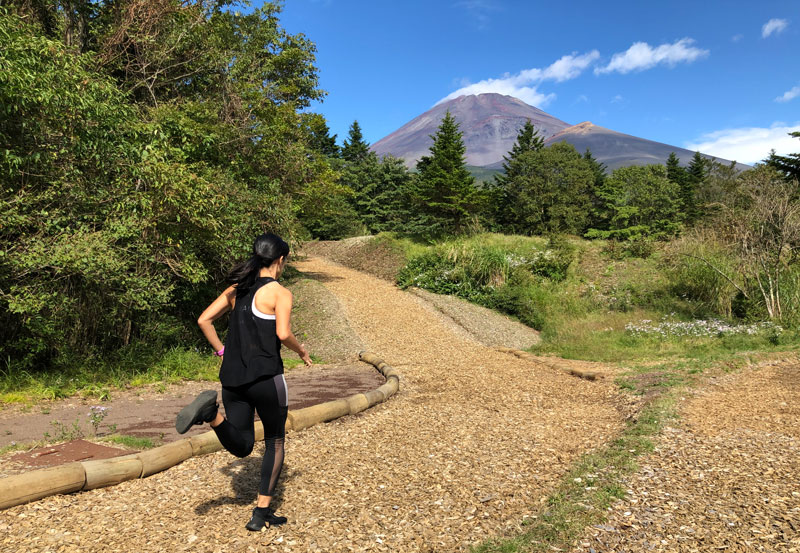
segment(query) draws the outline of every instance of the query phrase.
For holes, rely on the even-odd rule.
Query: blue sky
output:
[[[321,86],[329,95],[312,109],[325,115],[340,144],[357,118],[367,141],[372,144],[444,99],[463,93],[498,92],[518,97],[573,125],[588,120],[613,130],[746,163],[757,162],[775,148],[779,153],[800,152],[800,141],[785,134],[800,129],[800,0],[614,1],[429,0],[423,1],[286,0],[279,20],[289,33],[303,33],[316,44]]]

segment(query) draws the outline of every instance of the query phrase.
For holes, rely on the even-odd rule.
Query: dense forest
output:
[[[430,151],[411,172],[400,159],[373,154],[356,120],[340,147],[323,117],[306,109],[326,95],[319,87],[314,43],[279,26],[280,4],[267,3],[245,13],[234,3],[166,0],[90,1],[24,0],[0,3],[0,323],[4,333],[0,349],[6,371],[73,365],[134,351],[145,359],[177,344],[198,344],[193,322],[200,308],[218,291],[228,267],[248,252],[253,235],[268,229],[297,242],[388,232],[426,242],[485,232],[549,236],[551,244],[563,244],[564,235],[607,241],[617,255],[648,257],[660,243],[681,241],[680,263],[695,277],[679,293],[718,305],[721,316],[797,323],[800,300],[798,180],[800,155],[772,156],[746,173],[696,156],[686,168],[672,155],[665,165],[620,168],[610,173],[591,154],[562,143],[546,148],[531,123],[524,126],[497,179],[478,186],[464,164],[464,146],[457,123],[449,114],[441,122]]]

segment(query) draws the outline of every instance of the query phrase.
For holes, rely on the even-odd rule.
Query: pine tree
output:
[[[540,151],[544,148],[544,141],[539,135],[532,122],[528,119],[518,133],[516,141],[507,155],[503,157],[502,173],[495,176],[494,181],[490,186],[490,216],[501,231],[513,227],[511,203],[515,201],[518,191],[513,190],[515,180],[519,175],[521,169],[519,159],[525,152]]]
[[[321,114],[311,113],[302,114],[302,119],[308,134],[308,142],[309,146],[312,150],[330,158],[337,158],[340,154],[340,149],[336,142],[337,135],[330,136],[330,130],[325,119]]]
[[[583,155],[583,159],[587,162],[594,175],[594,182],[590,190],[589,194],[591,201],[591,211],[589,219],[589,227],[600,228],[602,221],[601,213],[602,209],[602,201],[598,193],[602,188],[605,182],[607,175],[607,166],[603,163],[594,158],[589,148],[587,148]]]
[[[648,237],[667,237],[676,234],[680,229],[679,221],[681,204],[678,185],[669,180],[664,165],[653,165],[643,166],[630,166],[618,168],[608,177],[599,193],[604,203],[604,211],[606,215],[605,229],[593,228],[585,236],[592,238],[616,239],[621,240]]]
[[[503,172],[495,176],[494,187],[503,187],[513,175],[514,170],[513,161],[519,158],[520,155],[528,151],[540,151],[544,146],[544,141],[529,119],[528,119],[518,133],[517,138],[508,155],[503,157],[504,161],[502,166]]]
[[[766,164],[773,167],[779,171],[789,180],[796,180],[800,181],[800,153],[792,153],[785,156],[779,156],[773,149],[769,157],[766,161]],[[800,131],[788,133],[790,136],[800,138]]]
[[[356,119],[350,127],[348,137],[344,142],[342,149],[342,157],[349,162],[357,163],[365,159],[370,152],[368,143],[364,141],[360,126]]]
[[[685,177],[682,182],[678,182],[680,189],[680,197],[682,202],[684,221],[688,224],[693,224],[698,218],[700,214],[696,199],[698,190],[704,186],[708,175],[707,162],[698,151],[694,155],[685,172]]]
[[[412,232],[429,236],[459,233],[465,231],[471,217],[477,212],[478,194],[474,187],[474,178],[466,168],[464,156],[465,148],[459,126],[448,110],[435,135],[430,136],[433,140],[429,156],[423,156],[417,166],[418,173],[411,188],[412,194],[418,213],[413,222]]]
[[[508,157],[504,156],[505,163],[502,168],[506,169],[508,161],[517,157],[522,153],[528,151],[538,151],[544,148],[544,139],[538,133],[531,121],[528,119],[518,134],[517,139],[510,152]]]
[[[376,232],[388,231],[405,232],[405,226],[412,217],[411,207],[409,199],[409,188],[412,180],[412,176],[402,159],[387,155],[380,161],[373,198],[373,207],[369,217],[366,222],[371,231]]]
[[[687,174],[687,170],[679,165],[680,161],[675,152],[671,152],[666,162],[667,176],[670,181],[676,184],[681,185],[686,178]]]

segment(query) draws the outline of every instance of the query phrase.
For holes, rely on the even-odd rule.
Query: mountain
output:
[[[621,133],[586,122],[575,125],[571,125],[514,97],[492,93],[474,95],[466,95],[437,105],[371,146],[379,156],[390,154],[405,160],[408,167],[413,168],[423,155],[428,155],[432,139],[446,111],[450,111],[460,126],[466,148],[466,165],[498,170],[502,167],[503,157],[509,152],[526,120],[530,119],[547,145],[562,141],[570,142],[582,155],[588,147],[596,159],[607,165],[609,171],[626,165],[665,164],[670,152],[675,152],[684,166],[688,164],[695,152],[681,148]],[[737,164],[738,170],[748,169],[747,165]],[[731,163],[723,159],[716,160],[723,163]]]
[[[589,149],[594,157],[607,165],[609,171],[620,167],[632,165],[664,164],[672,151],[680,160],[681,165],[688,165],[694,155],[693,151],[621,133],[595,125],[587,121],[563,130],[545,140],[546,147],[557,142],[567,142],[571,144],[581,153]],[[750,168],[742,164],[736,164],[739,170]],[[731,163],[727,160],[717,159],[720,163]],[[494,164],[498,169],[502,166],[502,162]],[[704,154],[700,154],[709,159],[716,159]]]
[[[486,166],[501,160],[510,150],[526,120],[530,119],[542,137],[546,138],[566,129],[570,125],[514,97],[491,93],[462,96],[437,105],[372,145],[371,149],[380,156],[388,154],[404,159],[409,167],[414,167],[421,157],[428,154],[432,142],[431,135],[435,134],[444,115],[448,109],[459,124],[466,148],[466,164],[476,166]]]

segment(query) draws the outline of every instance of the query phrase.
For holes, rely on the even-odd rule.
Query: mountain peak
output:
[[[543,138],[547,138],[569,127],[570,125],[514,97],[496,93],[485,93],[476,95],[464,95],[440,103],[371,146],[378,155],[390,154],[404,159],[409,167],[413,167],[421,157],[428,154],[435,133],[445,112],[449,111],[459,124],[466,149],[466,161],[468,165],[484,166],[502,159],[511,149],[520,130],[528,119],[532,122]]]

